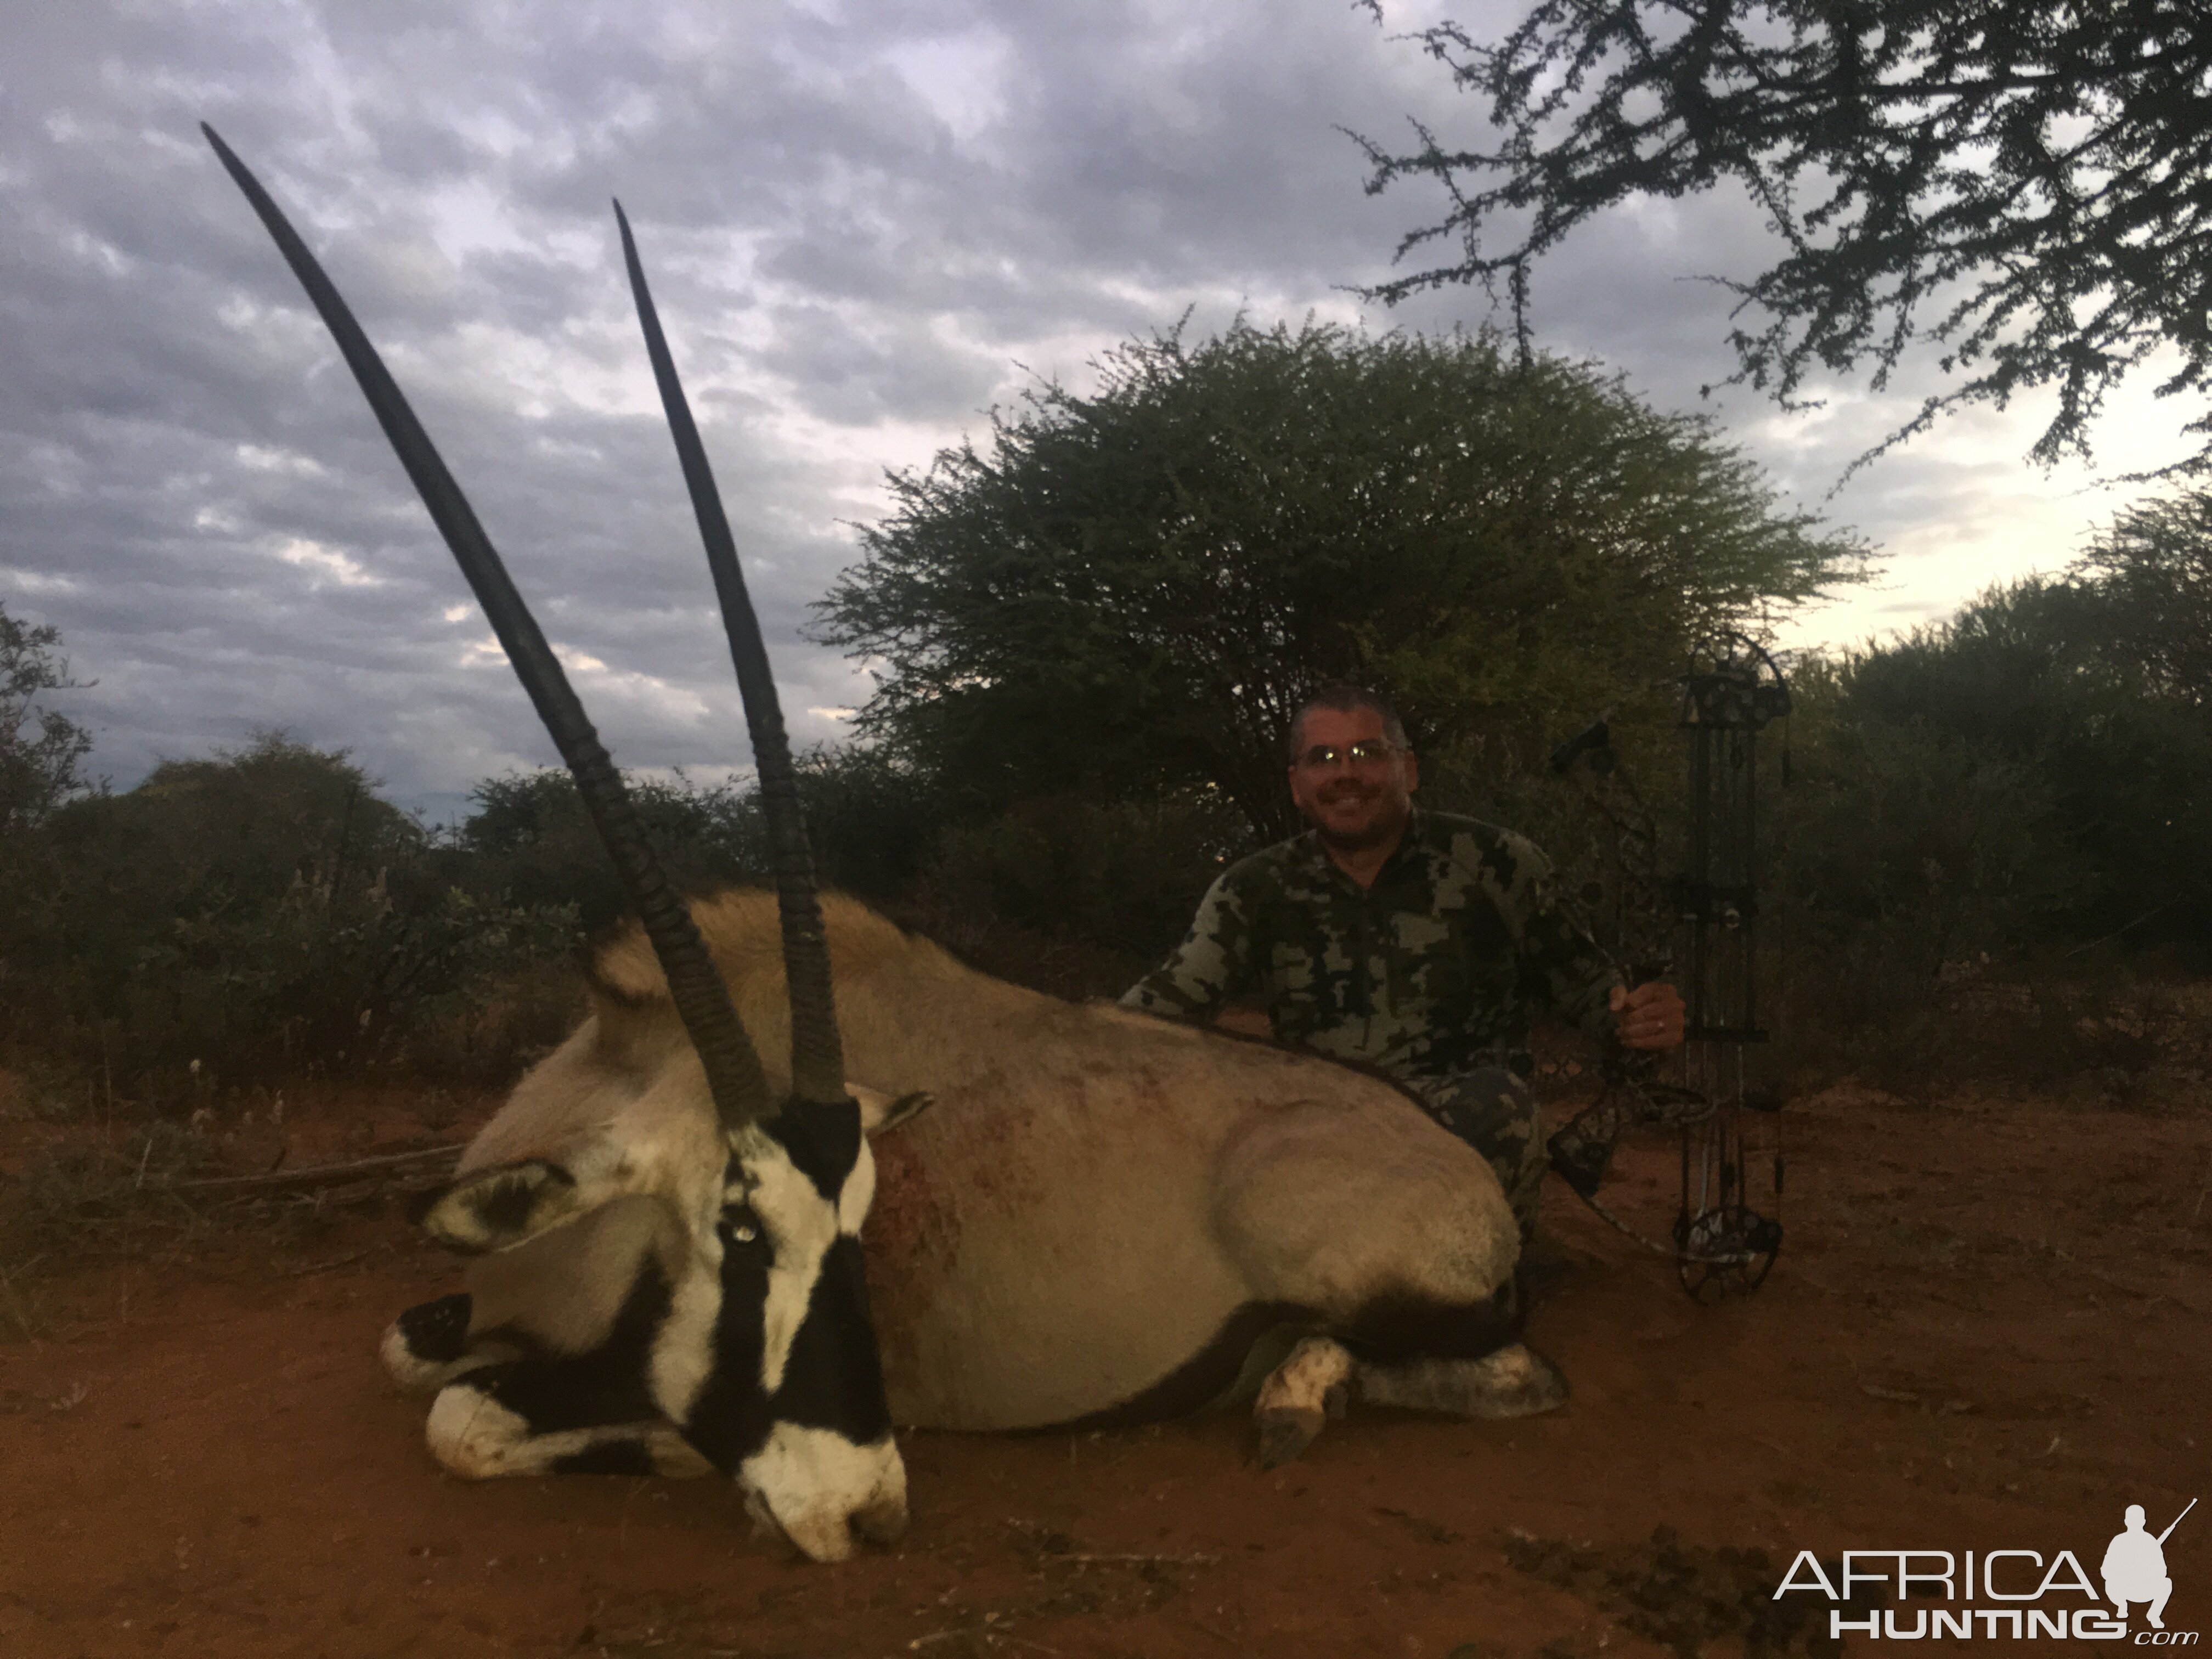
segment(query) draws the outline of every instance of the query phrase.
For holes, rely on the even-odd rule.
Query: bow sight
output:
[[[1686,736],[1687,771],[1687,830],[1683,872],[1660,882],[1656,823],[1614,753],[1604,718],[1553,752],[1553,770],[1576,779],[1586,799],[1616,831],[1620,932],[1636,983],[1672,977],[1679,968],[1687,1011],[1680,1083],[1659,1081],[1657,1056],[1619,1050],[1606,1062],[1601,1095],[1547,1142],[1553,1169],[1610,1225],[1675,1261],[1682,1285],[1695,1299],[1757,1289],[1781,1248],[1784,1163],[1777,1136],[1771,1148],[1774,1217],[1761,1215],[1749,1205],[1750,1159],[1744,1113],[1772,1114],[1781,1104],[1778,1093],[1746,1089],[1745,1048],[1770,1039],[1758,1016],[1758,736],[1769,721],[1790,712],[1788,684],[1771,654],[1747,637],[1729,632],[1695,653],[1683,680],[1678,727]],[[1596,1195],[1620,1136],[1632,1122],[1672,1127],[1680,1131],[1681,1187],[1671,1249],[1647,1238],[1616,1218]],[[1786,747],[1780,782],[1790,781]]]

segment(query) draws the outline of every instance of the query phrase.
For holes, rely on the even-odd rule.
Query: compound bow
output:
[[[1605,718],[1553,751],[1553,769],[1579,782],[1586,799],[1615,830],[1621,939],[1657,948],[1629,954],[1636,982],[1668,977],[1680,966],[1687,1012],[1680,1083],[1661,1082],[1657,1057],[1617,1050],[1605,1062],[1601,1095],[1547,1142],[1553,1168],[1601,1218],[1631,1238],[1674,1260],[1682,1285],[1697,1300],[1756,1290],[1771,1268],[1783,1241],[1780,1212],[1785,1168],[1778,1132],[1771,1134],[1773,1216],[1753,1209],[1745,1114],[1772,1115],[1782,1103],[1777,1092],[1746,1089],[1745,1048],[1770,1036],[1758,1021],[1757,738],[1767,723],[1790,712],[1789,686],[1770,653],[1743,635],[1729,632],[1694,654],[1683,680],[1679,726],[1686,738],[1688,779],[1687,860],[1685,873],[1662,883],[1654,817],[1618,762]],[[1620,1137],[1632,1122],[1673,1127],[1680,1133],[1681,1188],[1670,1248],[1644,1237],[1615,1216],[1597,1194]],[[1686,929],[1686,957],[1666,948]],[[1786,747],[1781,781],[1790,781]]]

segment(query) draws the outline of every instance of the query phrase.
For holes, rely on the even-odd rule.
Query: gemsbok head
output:
[[[816,1559],[848,1555],[856,1537],[887,1542],[905,1525],[905,1487],[866,1295],[859,1233],[874,1191],[874,1167],[844,1073],[826,942],[790,754],[768,661],[709,466],[653,306],[627,219],[616,209],[633,295],[709,560],[744,702],[775,864],[792,1034],[789,1093],[775,1091],[683,900],[662,874],[620,776],[473,512],[347,305],[268,193],[211,128],[202,129],[305,287],[457,561],[570,771],[665,974],[670,999],[631,1000],[595,987],[599,1049],[619,1059],[625,1018],[654,1022],[672,1003],[700,1068],[639,1095],[611,1092],[605,1114],[557,1144],[471,1149],[471,1166],[426,1206],[421,1224],[447,1248],[474,1255],[520,1252],[555,1229],[645,1230],[651,1263],[584,1357],[564,1355],[556,1389],[526,1334],[512,1342],[513,1362],[468,1373],[472,1388],[447,1390],[431,1431],[464,1463],[475,1446],[489,1467],[518,1421],[541,1443],[558,1443],[565,1413],[599,1424],[627,1409],[742,1485],[751,1509]],[[603,1436],[577,1441],[572,1467],[623,1468],[624,1446]]]

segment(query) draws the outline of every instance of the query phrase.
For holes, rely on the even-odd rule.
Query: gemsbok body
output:
[[[1263,1463],[1294,1456],[1350,1398],[1490,1418],[1547,1410],[1566,1397],[1561,1375],[1518,1341],[1516,1222],[1490,1165],[1387,1082],[1319,1059],[1102,1005],[1075,1006],[981,975],[854,902],[817,897],[774,684],[709,470],[623,219],[629,276],[721,604],[752,738],[777,886],[685,904],[662,878],[617,773],[464,498],[335,289],[258,181],[208,132],[324,317],[573,772],[638,914],[629,930],[597,955],[583,1025],[525,1078],[417,1218],[428,1236],[471,1259],[465,1291],[404,1312],[384,1337],[384,1362],[402,1385],[434,1394],[428,1441],[441,1463],[463,1476],[605,1471],[732,1475],[755,1516],[820,1560],[898,1534],[907,1495],[892,1425],[981,1430],[1110,1426],[1255,1396]]]
[[[848,1079],[874,1124],[875,1201],[861,1240],[891,1416],[901,1425],[974,1430],[1105,1425],[1176,1415],[1257,1389],[1263,1459],[1279,1460],[1310,1440],[1334,1395],[1491,1416],[1544,1409],[1564,1397],[1557,1373],[1513,1340],[1516,1225],[1489,1164],[1387,1083],[1322,1060],[1102,1004],[1076,1006],[981,975],[856,902],[831,896],[825,907]],[[658,1279],[680,1201],[583,1220],[471,1265],[465,1337],[460,1298],[410,1311],[386,1334],[386,1362],[410,1386],[443,1388],[431,1435],[441,1458],[461,1473],[543,1472],[576,1455],[569,1442],[522,1437],[490,1456],[451,1442],[439,1425],[465,1419],[474,1368],[512,1352],[592,1354],[611,1341],[634,1284]],[[564,1045],[534,1070],[465,1152],[462,1176],[532,1158],[601,1164],[626,1156],[674,1172],[710,1154],[711,1120],[651,954],[634,933],[600,952],[592,977],[592,1012]],[[772,898],[741,890],[701,902],[694,912],[748,1028],[774,1043],[783,994]],[[612,1441],[643,1432],[643,1425],[607,1425]]]

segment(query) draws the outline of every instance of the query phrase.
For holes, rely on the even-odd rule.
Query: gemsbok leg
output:
[[[1327,1334],[1303,1340],[1265,1382],[1255,1406],[1263,1463],[1277,1464],[1300,1453],[1348,1394],[1378,1403],[1482,1418],[1516,1417],[1554,1408],[1568,1397],[1563,1374],[1520,1342],[1519,1307],[1512,1278],[1519,1242],[1510,1209],[1498,1201],[1497,1176],[1479,1155],[1407,1102],[1395,1109],[1348,1110],[1333,1103],[1293,1107],[1261,1118],[1226,1151],[1214,1227],[1259,1299],[1313,1309]]]
[[[658,1318],[665,1316],[665,1280],[649,1272],[611,1329],[588,1351],[571,1355],[524,1354],[521,1343],[469,1334],[473,1303],[465,1293],[410,1307],[387,1329],[380,1349],[388,1373],[409,1393],[435,1393],[425,1433],[429,1449],[441,1467],[465,1479],[589,1472],[696,1477],[711,1472],[711,1464],[688,1444],[652,1399],[647,1342]]]
[[[428,1416],[425,1437],[433,1455],[447,1471],[466,1479],[562,1474],[616,1474],[695,1477],[712,1474],[712,1467],[656,1409],[638,1381],[638,1372],[584,1360],[515,1360],[479,1367],[440,1389]]]

